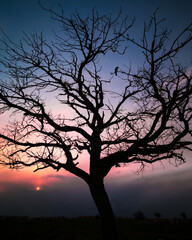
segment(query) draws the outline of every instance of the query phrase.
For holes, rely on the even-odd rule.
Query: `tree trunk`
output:
[[[118,240],[117,235],[115,218],[113,212],[107,193],[104,186],[103,179],[101,180],[97,180],[99,179],[96,180],[91,182],[89,185],[91,193],[91,194],[96,205],[101,219],[103,236],[103,240],[109,239],[112,240]]]

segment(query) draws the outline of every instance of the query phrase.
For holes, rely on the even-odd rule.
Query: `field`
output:
[[[100,222],[99,218],[87,217],[69,219],[63,218],[38,218],[34,219],[18,217],[0,217],[0,240],[12,240],[16,239],[23,240],[91,240],[101,240],[101,233]],[[151,219],[139,221],[134,219],[117,219],[118,234],[120,240],[192,240],[192,219],[188,220],[174,219],[176,220],[160,219],[157,220]]]

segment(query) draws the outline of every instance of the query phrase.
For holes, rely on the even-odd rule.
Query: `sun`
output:
[[[36,188],[37,191],[41,190],[41,188],[42,187],[38,186]]]

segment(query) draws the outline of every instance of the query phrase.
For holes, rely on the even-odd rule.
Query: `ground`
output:
[[[23,240],[88,240],[101,240],[101,234],[100,221],[98,217],[82,217],[70,219],[64,218],[63,217],[57,218],[40,218],[32,219],[25,217],[0,217],[0,240],[12,240],[16,239]],[[148,219],[144,220],[126,219],[121,219],[117,218],[117,223],[119,238],[121,240],[188,240],[192,240],[192,219],[183,220],[181,219]]]

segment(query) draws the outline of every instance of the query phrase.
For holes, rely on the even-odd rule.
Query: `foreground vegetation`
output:
[[[102,234],[100,224],[100,219],[96,217],[84,217],[69,219],[61,217],[59,218],[37,218],[33,219],[22,217],[0,217],[0,240],[10,240],[14,239],[25,240],[72,240],[99,240],[102,238]],[[121,240],[188,240],[192,240],[192,219],[185,220],[177,219],[172,220],[164,219],[156,219],[158,220],[150,219],[145,220],[125,219],[121,219],[117,218],[117,223],[119,238]]]

